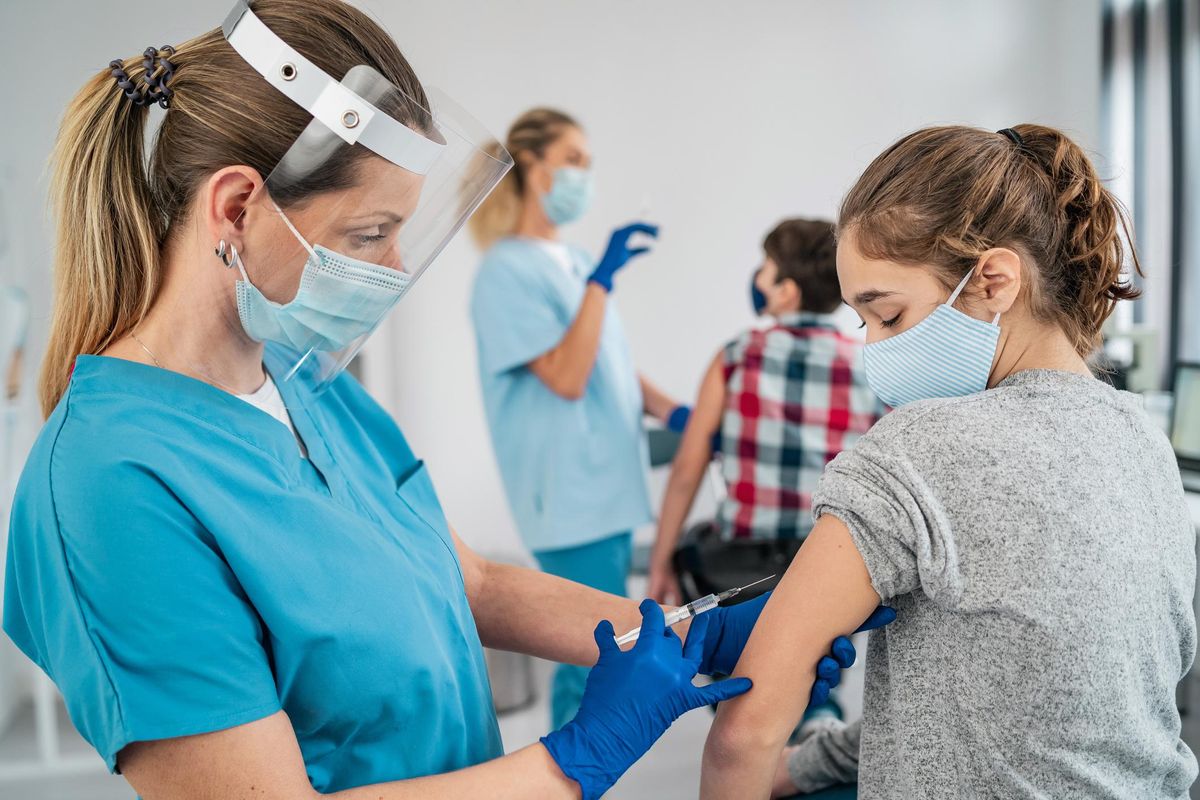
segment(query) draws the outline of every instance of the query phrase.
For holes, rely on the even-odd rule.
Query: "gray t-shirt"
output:
[[[1195,537],[1170,444],[1142,412],[1139,399],[1086,376],[1046,369],[1015,373],[992,390],[961,398],[917,402],[893,412],[829,465],[814,497],[814,513],[834,515],[847,524],[880,596],[898,611],[898,621],[871,636],[868,654],[859,798],[1185,798],[1197,772],[1197,760],[1182,740],[1174,690],[1195,657]]]

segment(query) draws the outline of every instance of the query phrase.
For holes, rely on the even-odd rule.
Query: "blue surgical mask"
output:
[[[542,207],[551,223],[557,226],[567,224],[580,218],[589,209],[594,193],[594,186],[592,174],[589,170],[573,167],[560,167],[554,171],[551,188],[541,199]]]
[[[248,336],[257,341],[271,341],[283,344],[303,353],[312,349],[329,352],[341,350],[374,328],[401,297],[410,280],[410,276],[398,270],[351,258],[318,245],[310,249],[296,296],[285,305],[270,301],[251,283],[239,258],[237,263],[242,275],[236,286],[239,318]]]
[[[974,273],[965,276],[946,303],[938,306],[930,315],[911,328],[895,336],[866,345],[863,350],[865,377],[872,390],[887,405],[894,408],[922,399],[956,397],[985,391],[996,351],[1000,329],[998,325],[999,314],[989,323],[976,319],[953,308],[953,304]]]

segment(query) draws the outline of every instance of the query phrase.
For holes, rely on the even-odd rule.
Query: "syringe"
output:
[[[725,591],[718,594],[709,594],[665,614],[665,627],[670,627],[682,621],[714,609],[722,602],[736,596],[746,589],[775,577],[773,574],[745,586]],[[641,630],[640,625],[619,637],[614,637],[617,645],[623,645],[636,640]]]

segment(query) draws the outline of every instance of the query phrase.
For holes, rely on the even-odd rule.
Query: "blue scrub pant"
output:
[[[559,549],[534,551],[534,555],[544,572],[570,580],[613,594],[626,596],[626,579],[630,569],[632,549],[632,533],[627,531],[579,546]],[[553,729],[557,729],[572,719],[578,710],[586,682],[588,668],[571,665],[561,664],[556,667],[551,694],[551,720]]]

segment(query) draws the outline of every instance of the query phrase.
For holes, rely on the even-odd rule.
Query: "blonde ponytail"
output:
[[[522,114],[509,129],[505,146],[514,159],[514,166],[468,221],[471,234],[479,247],[484,250],[498,239],[510,234],[515,230],[519,218],[525,190],[525,168],[521,154],[527,153],[541,159],[547,146],[557,139],[566,128],[579,128],[578,122],[565,113],[551,108],[534,108]],[[492,144],[492,152],[500,152],[500,143]]]
[[[503,178],[469,219],[468,223],[471,234],[480,249],[486,249],[498,239],[513,232],[517,225],[522,202],[521,191],[517,174],[518,164],[514,162],[514,167]],[[504,148],[498,141],[494,141],[485,150],[490,157],[501,158]]]
[[[55,299],[48,346],[39,381],[39,397],[43,413],[49,415],[65,391],[76,355],[99,352],[128,331],[148,310],[159,284],[159,247],[166,221],[153,210],[143,148],[146,108],[128,101],[114,86],[109,71],[94,76],[71,102],[62,123],[52,157],[51,205],[56,218]],[[144,71],[140,57],[123,63],[131,80],[138,84]]]

